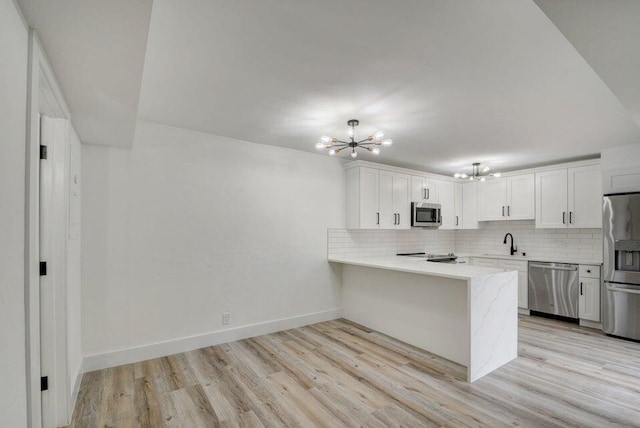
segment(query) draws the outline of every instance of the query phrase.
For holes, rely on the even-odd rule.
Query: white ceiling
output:
[[[346,120],[360,118],[359,136],[381,129],[397,143],[377,158],[365,153],[360,158],[439,172],[455,172],[479,160],[505,170],[574,158],[597,156],[602,148],[640,141],[640,130],[622,104],[578,52],[532,0],[449,1],[445,0],[324,0],[272,0],[250,1],[218,0],[154,0],[151,14],[151,0],[58,0],[18,0],[29,22],[40,34],[70,106],[82,142],[129,147],[136,118],[260,143],[311,151],[321,134],[346,137]]]
[[[636,0],[534,0],[592,67],[628,110],[636,122],[640,127],[640,1]]]
[[[151,10],[152,0],[111,0],[107,1],[91,0],[17,0],[30,26],[37,31],[54,70],[71,111],[73,124],[83,143],[130,147],[133,140]]]

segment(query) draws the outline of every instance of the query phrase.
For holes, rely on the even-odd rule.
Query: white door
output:
[[[507,188],[507,218],[510,220],[526,220],[535,218],[535,178],[534,174],[523,174],[525,175],[512,176],[506,178]]]
[[[394,195],[394,173],[383,171],[379,171],[379,227],[382,229],[388,229],[395,228],[397,222],[397,218],[394,211],[393,197]]]
[[[568,220],[567,197],[567,169],[548,171],[535,174],[536,210],[536,228],[566,228]]]
[[[518,271],[518,308],[528,309],[528,265],[526,261],[520,261],[502,260],[500,263],[500,268],[507,270],[514,270]]]
[[[507,184],[505,179],[495,179],[477,183],[478,195],[478,221],[485,221],[506,220],[506,215],[507,204],[506,201],[506,190]]]
[[[68,410],[67,406],[71,388],[68,376],[67,341],[67,277],[67,261],[68,199],[67,195],[68,165],[68,121],[64,119],[55,119],[42,116],[41,121],[41,145],[46,146],[46,159],[40,160],[39,231],[40,262],[46,262],[46,273],[41,268],[40,285],[40,362],[41,376],[48,378],[48,389],[42,392],[41,400],[42,412],[42,424],[44,428],[64,426],[69,423]]]
[[[568,168],[568,209],[569,215],[568,222],[568,226],[572,228],[602,228],[602,174],[600,165],[591,165],[582,167]]]
[[[397,174],[394,177],[393,186],[394,190],[393,199],[394,211],[397,215],[397,223],[396,228],[403,229],[408,229],[411,227],[410,206],[411,181],[409,175]]]
[[[441,214],[442,222],[441,229],[453,229],[455,226],[455,198],[454,183],[446,181],[441,181],[438,186],[439,192],[439,199],[441,206]]]
[[[579,305],[579,318],[596,322],[600,322],[600,279],[596,278],[580,278]]]
[[[374,229],[379,228],[379,171],[375,169],[365,168],[361,168],[360,175],[360,187],[359,191],[360,205],[360,221],[359,228],[366,229]]]
[[[463,196],[462,207],[463,211],[462,216],[462,229],[478,229],[477,210],[477,182],[470,182],[462,185],[462,190]]]
[[[454,198],[455,218],[454,229],[462,229],[463,221],[463,192],[461,183],[454,183]]]

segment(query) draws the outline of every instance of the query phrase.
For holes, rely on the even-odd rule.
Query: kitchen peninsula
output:
[[[455,264],[432,263],[419,259],[408,259],[396,257],[341,257],[329,257],[329,261],[342,264],[343,303],[344,317],[358,323],[465,366],[467,370],[467,382],[473,382],[517,357],[517,272]]]

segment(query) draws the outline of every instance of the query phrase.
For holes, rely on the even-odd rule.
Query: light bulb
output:
[[[376,140],[380,140],[384,135],[383,131],[377,131],[373,136],[374,139]]]
[[[483,177],[479,180],[482,182],[486,181],[486,179],[487,178]]]
[[[336,150],[332,148],[333,149],[330,149],[328,153],[330,156],[334,156],[336,154]]]
[[[461,174],[459,173],[455,173],[454,176],[456,178],[461,178]]]
[[[358,155],[358,154],[355,149],[356,148],[352,149],[351,156],[352,158],[356,158]]]
[[[322,142],[318,142],[317,144],[316,142],[315,148],[318,150],[322,150],[326,148],[326,145]]]
[[[500,177],[501,175],[501,173],[497,172],[499,173],[494,173],[493,176],[496,177]]]
[[[371,149],[371,152],[376,155],[378,155],[380,153],[380,149],[377,147],[375,147]]]
[[[354,135],[354,128],[350,127],[348,129],[348,135],[351,139]]]
[[[459,177],[464,179],[468,178],[468,175],[464,173],[463,173],[459,175]]]
[[[391,146],[393,143],[392,139],[386,139],[382,141],[382,145],[387,146]]]
[[[333,141],[333,138],[326,135],[325,135],[321,137],[321,141],[325,143],[329,143]]]
[[[488,172],[490,169],[490,167],[486,166],[483,168],[483,172]]]
[[[474,181],[474,177],[472,176],[470,177],[469,178],[470,181]]]

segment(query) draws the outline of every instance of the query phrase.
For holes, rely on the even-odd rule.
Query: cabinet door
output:
[[[579,309],[578,307],[579,318],[596,322],[600,322],[600,279],[596,278],[580,278]]]
[[[536,228],[566,228],[568,220],[567,205],[567,169],[544,172],[535,174],[536,210]]]
[[[455,204],[454,183],[446,181],[442,181],[438,184],[439,194],[439,199],[441,206],[441,214],[442,222],[441,229],[451,229],[455,228]]]
[[[395,214],[393,202],[394,190],[394,173],[383,171],[379,171],[379,228],[384,229],[388,229],[395,228],[397,221],[397,217]]]
[[[411,226],[410,211],[410,205],[411,181],[409,175],[399,174],[395,174],[393,181],[393,212],[397,214],[398,223],[395,228],[404,229],[409,229]]]
[[[571,228],[602,228],[602,174],[600,165],[593,165],[591,166],[577,167],[568,169],[568,226]]]
[[[523,220],[535,218],[535,178],[534,174],[523,174],[525,175],[512,176],[506,178],[507,186],[507,218],[510,220]]]
[[[514,270],[518,271],[518,308],[528,309],[528,265],[526,261],[520,261],[502,260],[500,264],[500,268],[507,270]]]
[[[379,170],[368,168],[361,168],[360,173],[360,187],[359,185],[360,211],[359,215],[360,217],[359,228],[368,229],[374,229],[379,228]]]
[[[454,222],[455,220],[454,227],[456,229],[462,229],[463,221],[463,204],[462,183],[454,183],[454,201],[455,217]]]
[[[477,182],[470,182],[462,185],[462,210],[463,208],[462,217],[462,229],[478,229],[477,208]]]
[[[505,179],[495,179],[477,183],[478,195],[478,221],[485,221],[506,220],[506,193],[507,183]]]
[[[411,202],[426,202],[427,191],[426,190],[426,177],[416,176],[411,176]]]

